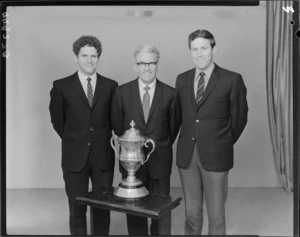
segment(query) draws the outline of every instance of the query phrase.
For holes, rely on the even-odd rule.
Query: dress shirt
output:
[[[143,101],[143,97],[145,93],[146,92],[144,88],[147,86],[151,87],[150,88],[148,91],[148,92],[150,96],[150,108],[152,103],[155,90],[156,83],[156,79],[150,84],[148,85],[141,81],[143,80],[140,79],[138,80],[139,84],[139,89],[141,101]]]
[[[84,91],[87,97],[87,85],[88,83],[87,78],[91,78],[91,83],[93,90],[93,96],[95,91],[96,86],[96,82],[97,76],[95,72],[92,76],[87,76],[82,73],[83,72],[78,71],[78,75]]]
[[[203,70],[201,70],[197,67],[196,66],[196,71],[194,81],[194,91],[195,97],[196,99],[197,91],[198,82],[200,79],[199,73],[201,72],[204,72],[205,73],[204,78],[205,79],[204,86],[204,90],[206,89],[207,85],[213,70],[215,65],[213,62],[207,69]]]

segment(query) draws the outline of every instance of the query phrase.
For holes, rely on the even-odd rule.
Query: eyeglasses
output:
[[[137,62],[136,64],[140,67],[146,67],[147,64],[149,67],[153,67],[157,65],[158,62],[147,62],[149,63],[143,62]]]

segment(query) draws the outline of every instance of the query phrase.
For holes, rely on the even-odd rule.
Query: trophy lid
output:
[[[131,126],[131,128],[127,130],[126,131],[124,135],[120,137],[119,138],[120,141],[124,141],[137,142],[142,141],[142,142],[146,140],[146,138],[140,135],[140,131],[134,128],[135,124],[133,120],[132,120],[130,124]]]

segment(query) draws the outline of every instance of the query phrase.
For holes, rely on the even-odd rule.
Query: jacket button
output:
[[[94,131],[94,129],[91,125],[90,130],[90,131]]]
[[[192,140],[195,141],[195,139],[196,138],[192,137]]]
[[[92,145],[90,144],[92,143],[88,142],[88,146]]]
[[[197,118],[196,123],[199,123],[199,120]]]

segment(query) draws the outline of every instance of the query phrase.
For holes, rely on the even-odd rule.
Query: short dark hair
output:
[[[191,42],[197,38],[201,38],[208,39],[210,42],[211,47],[213,48],[216,44],[214,36],[208,31],[203,29],[204,30],[199,29],[195,31],[190,34],[188,38],[188,45],[190,50],[191,48]]]
[[[97,49],[98,56],[99,58],[102,52],[102,47],[101,43],[99,39],[93,36],[88,35],[84,35],[79,38],[73,43],[73,51],[77,57],[79,53],[81,48],[87,45],[88,46],[95,47],[96,51]]]

